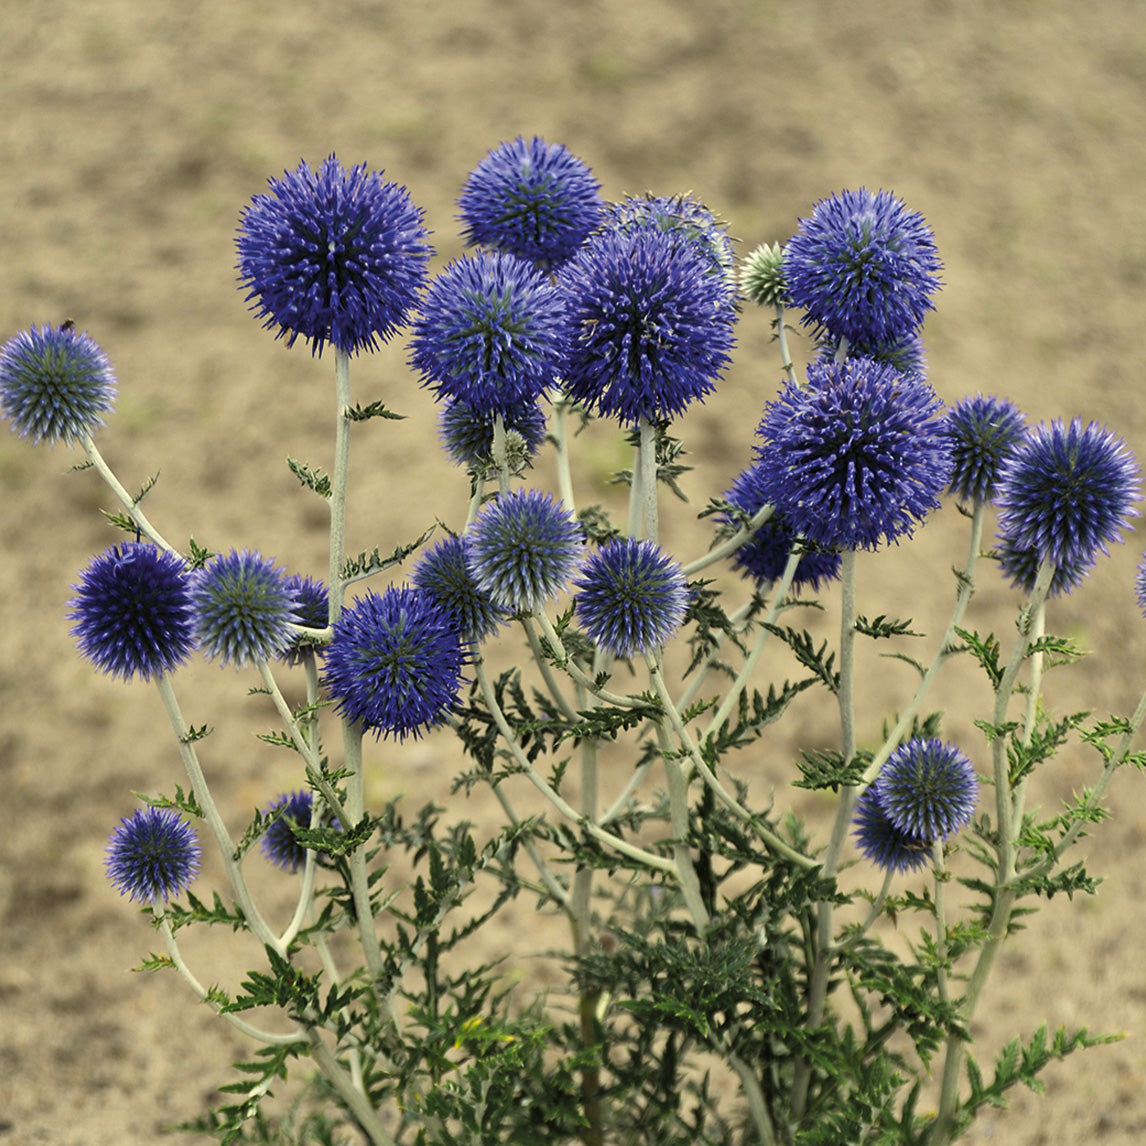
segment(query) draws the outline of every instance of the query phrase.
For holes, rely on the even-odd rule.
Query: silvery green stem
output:
[[[715,546],[702,556],[684,565],[683,570],[686,577],[691,577],[739,549],[754,533],[774,515],[774,507],[766,504],[753,514],[749,521],[734,534]]]
[[[123,486],[108,465],[89,434],[85,434],[81,440],[86,455],[89,461],[112,491],[134,521],[142,534],[146,536],[162,549],[177,556],[182,556],[174,547],[170,545],[152,524],[139,506],[139,501],[131,496]]]
[[[312,1056],[324,1077],[348,1106],[373,1146],[396,1146],[395,1141],[386,1130],[365,1094],[356,1087],[325,1043],[316,1029],[311,1028],[308,1033],[310,1039]]]
[[[639,495],[635,507],[638,517],[630,520],[630,536],[657,542],[659,535],[658,487],[656,452],[656,428],[649,419],[641,419],[639,426],[640,443],[634,465],[634,483]],[[641,479],[637,483],[638,471]]]
[[[335,453],[329,502],[330,520],[329,575],[329,621],[332,627],[341,615],[344,594],[345,528],[351,422],[347,414],[351,400],[349,365],[349,356],[344,350],[336,350],[335,359],[336,402]]]
[[[568,445],[567,417],[570,406],[569,400],[562,390],[553,394],[553,428],[551,436],[556,448],[556,466],[558,486],[561,500],[570,513],[575,513],[575,502]]]

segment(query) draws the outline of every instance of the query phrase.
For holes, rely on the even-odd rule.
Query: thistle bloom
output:
[[[256,552],[244,550],[217,557],[195,574],[191,590],[197,639],[206,656],[237,667],[267,661],[284,653],[294,638],[288,626],[296,621],[296,592],[290,585],[283,570]]]
[[[563,370],[569,330],[562,298],[544,274],[512,254],[483,252],[451,262],[432,282],[413,327],[410,362],[438,398],[465,402],[469,408],[507,419],[535,403]]]
[[[77,332],[69,323],[59,327],[33,327],[14,336],[0,350],[0,407],[15,432],[37,444],[43,441],[50,445],[62,440],[67,446],[83,438],[103,424],[102,415],[113,408],[118,384],[105,352],[85,333]]]
[[[494,633],[507,618],[506,612],[495,605],[489,596],[478,587],[466,561],[464,543],[460,537],[450,536],[435,544],[419,561],[412,573],[412,584],[436,602],[463,640],[479,643]]]
[[[308,576],[295,574],[286,577],[285,586],[293,599],[293,622],[308,628],[323,629],[329,624],[329,593],[325,584]],[[289,645],[278,655],[290,665],[299,665],[307,652],[321,654],[324,646],[315,643],[303,636],[291,633]]]
[[[879,798],[874,784],[864,791],[857,801],[852,819],[859,848],[866,858],[888,872],[909,872],[926,866],[931,857],[931,843],[923,841],[896,827]]]
[[[320,355],[327,341],[347,354],[376,349],[379,340],[386,342],[403,323],[425,281],[431,249],[421,215],[405,188],[383,181],[380,173],[367,173],[364,164],[345,171],[332,154],[315,173],[302,161],[296,170],[269,182],[270,192],[255,196],[241,214],[237,243],[241,281],[266,328],[278,327],[290,347],[299,336],[310,342],[312,353]]]
[[[783,264],[790,301],[805,310],[805,322],[832,336],[857,344],[889,345],[918,331],[939,283],[937,276],[941,269],[933,234],[925,219],[889,192],[863,189],[843,191],[819,202],[785,247]]]
[[[587,166],[560,144],[549,144],[537,136],[528,142],[520,137],[491,151],[469,175],[458,202],[467,242],[506,251],[545,269],[555,268],[568,259],[597,225],[603,208],[598,183]]]
[[[70,604],[69,618],[75,622],[71,631],[83,656],[102,671],[127,680],[137,676],[145,680],[173,671],[188,659],[195,643],[187,566],[181,557],[146,543],[128,543],[110,548],[94,558],[83,571]]]
[[[533,489],[517,489],[502,495],[483,509],[464,538],[466,559],[479,588],[489,596],[497,606],[512,613],[533,611],[565,589],[575,572],[584,551],[580,527],[570,513],[549,495]]]
[[[961,502],[986,503],[992,499],[1003,464],[1021,440],[1025,430],[1025,420],[1019,408],[1008,399],[985,396],[980,394],[962,400],[947,413],[946,432],[951,444],[952,470],[949,489]]]
[[[307,850],[296,838],[291,825],[307,829],[311,826],[313,795],[308,789],[282,795],[263,811],[268,817],[279,813],[263,834],[260,847],[265,857],[271,864],[289,873],[297,872],[305,862]]]
[[[681,567],[651,541],[630,538],[609,542],[588,558],[577,583],[576,612],[584,629],[598,646],[614,656],[628,658],[661,649],[681,625],[689,605],[689,590]]]
[[[575,329],[565,378],[570,396],[602,416],[615,417],[623,424],[671,419],[713,390],[715,381],[729,364],[736,316],[725,279],[714,272],[712,252],[676,232],[643,227],[631,232],[613,229],[595,233],[562,270],[559,279]]]
[[[199,867],[201,848],[195,830],[174,811],[146,806],[124,819],[111,835],[105,854],[105,866],[108,877],[120,892],[134,900],[153,902],[180,894],[194,880]]]
[[[1027,594],[1033,592],[1042,560],[1036,550],[1017,548],[1007,537],[1001,537],[995,553],[1002,572],[1014,587]],[[1047,594],[1048,598],[1069,594],[1080,585],[1092,566],[1092,561],[1071,560],[1056,565]]]
[[[898,830],[925,843],[947,837],[970,821],[978,795],[978,782],[974,768],[969,759],[954,746],[934,738],[912,740],[898,747],[887,760],[874,784],[878,799],[889,819]]]
[[[1014,550],[1031,552],[1039,561],[1049,559],[1062,566],[1088,570],[1109,542],[1121,540],[1121,531],[1129,526],[1129,518],[1138,512],[1132,507],[1139,495],[1139,471],[1135,459],[1122,440],[1095,422],[1084,427],[1078,418],[1068,426],[1057,420],[1031,429],[1007,459],[998,478],[995,501],[998,512],[999,537]]]
[[[889,366],[864,358],[808,366],[806,389],[788,383],[778,399],[767,405],[758,433],[763,440],[757,451],[761,496],[774,505],[789,527],[814,545],[830,549],[871,549],[911,532],[916,522],[938,506],[938,493],[947,485],[950,469],[949,444],[936,414],[942,404],[930,387],[917,375],[904,376]]]
[[[844,351],[842,357],[849,358],[868,357],[891,366],[901,373],[926,377],[926,355],[921,334],[913,333],[903,338],[886,343],[870,342],[856,342],[824,336],[817,344],[817,360],[823,363],[834,362],[841,357],[840,350]]]
[[[739,272],[739,286],[744,297],[759,306],[774,307],[785,303],[788,292],[787,284],[783,271],[783,247],[778,243],[771,244],[763,243],[756,247],[745,259]]]
[[[447,400],[443,405],[439,420],[440,437],[454,463],[474,467],[492,462],[495,415],[487,410],[476,409],[465,402]],[[537,401],[522,404],[503,418],[511,464],[516,459],[523,463],[536,453],[546,436],[546,418]]]
[[[325,656],[325,683],[341,714],[379,736],[420,736],[424,728],[443,722],[459,692],[464,654],[456,628],[434,598],[416,587],[390,587],[380,593],[370,592],[342,611]]]
[[[1146,614],[1146,554],[1143,554],[1143,558],[1140,562],[1136,572],[1135,582],[1136,600],[1141,610]]]

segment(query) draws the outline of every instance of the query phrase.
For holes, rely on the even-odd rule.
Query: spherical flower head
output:
[[[488,594],[480,590],[466,561],[464,542],[459,536],[448,536],[425,553],[414,568],[411,579],[414,585],[433,600],[449,619],[464,641],[479,643],[490,636],[508,619],[505,611],[496,606]]]
[[[897,748],[884,765],[874,784],[879,802],[896,829],[926,844],[946,838],[970,821],[978,795],[978,780],[971,761],[954,746],[933,738],[912,740]]]
[[[762,587],[769,587],[782,576],[797,537],[788,525],[774,512],[733,555],[733,565]],[[806,585],[816,592],[822,583],[838,579],[842,559],[837,552],[805,548],[790,587],[793,593]],[[769,502],[762,489],[764,476],[759,465],[753,465],[739,474],[730,489],[723,494],[723,499],[751,518]],[[719,518],[729,526],[740,524],[730,514],[721,514]]]
[[[102,671],[126,680],[138,677],[145,680],[173,671],[188,659],[194,646],[194,630],[187,565],[181,557],[146,543],[128,543],[110,548],[94,558],[83,570],[70,605],[69,618],[75,623],[71,631],[83,656]]]
[[[725,280],[714,272],[710,253],[673,231],[642,227],[630,233],[614,229],[595,233],[558,276],[575,329],[565,379],[570,397],[604,417],[616,417],[624,425],[671,419],[713,390],[715,382],[730,361],[736,315]]]
[[[857,800],[853,815],[854,834],[861,851],[868,860],[888,872],[909,872],[925,867],[931,858],[931,845],[896,827],[882,804],[876,787],[872,785],[867,788]]]
[[[546,275],[513,254],[483,252],[451,262],[432,282],[413,326],[410,362],[439,399],[462,400],[471,408],[506,418],[536,403],[563,370],[570,331],[563,300]]]
[[[434,598],[417,587],[389,587],[381,593],[370,592],[342,611],[325,657],[325,683],[341,714],[380,737],[392,736],[401,741],[409,735],[419,737],[424,729],[443,722],[458,696],[465,657],[457,630]]]
[[[922,337],[919,333],[913,333],[902,338],[885,343],[873,341],[855,342],[826,336],[818,340],[816,360],[822,363],[834,362],[842,358],[872,358],[893,367],[902,374],[914,374],[926,378],[927,366],[925,350]]]
[[[305,862],[307,850],[295,837],[292,826],[309,829],[311,825],[313,794],[307,789],[282,795],[264,810],[264,817],[278,815],[262,835],[261,849],[266,859],[273,865],[288,873],[296,873]]]
[[[305,575],[294,574],[286,577],[285,585],[293,600],[293,619],[296,624],[315,629],[324,629],[329,623],[329,591],[324,583]],[[288,665],[296,666],[301,663],[308,652],[322,654],[323,647],[298,634],[291,634],[289,644],[279,655]]]
[[[998,559],[1001,570],[1012,586],[1029,595],[1035,587],[1042,559],[1036,550],[1017,548],[1007,537],[1002,537],[993,555]],[[1069,594],[1081,584],[1093,566],[1093,561],[1070,560],[1055,566],[1047,594],[1048,598]]]
[[[986,503],[992,499],[1002,466],[1021,440],[1025,431],[1025,419],[1019,408],[1008,399],[978,394],[964,399],[948,411],[945,426],[951,443],[952,469],[949,490],[961,501],[967,503]]]
[[[464,539],[466,560],[480,590],[487,594],[497,606],[511,613],[531,613],[556,596],[569,584],[582,558],[584,545],[581,529],[572,515],[549,495],[533,489],[516,489],[502,495],[486,506],[470,528]]]
[[[1139,495],[1139,469],[1132,453],[1114,433],[1093,422],[1084,427],[1078,418],[1066,426],[1059,420],[1032,428],[1005,461],[997,483],[995,501],[998,513],[999,535],[1013,550],[1032,552],[1041,561],[1048,558],[1058,564],[1087,570],[1111,541],[1121,541],[1121,532],[1138,512],[1133,506]]]
[[[761,492],[795,533],[818,547],[830,549],[872,549],[911,533],[916,523],[937,506],[950,474],[950,448],[939,418],[934,417],[942,405],[932,389],[917,375],[902,375],[888,365],[862,358],[837,363],[809,365],[805,389],[789,383],[778,399],[767,405],[758,433],[763,440],[757,451]]]
[[[264,559],[256,552],[243,550],[216,557],[195,574],[192,584],[192,599],[198,643],[208,658],[219,660],[222,666],[257,664],[281,655],[290,647],[293,637],[289,625],[296,622],[296,592],[291,586],[284,571],[270,559]]]
[[[834,337],[857,343],[892,344],[916,332],[932,306],[932,296],[941,284],[937,277],[941,267],[932,231],[921,215],[908,209],[902,201],[889,192],[863,189],[843,191],[819,202],[785,247],[784,268],[791,303],[804,309],[806,323]]]
[[[486,409],[477,409],[465,402],[447,400],[443,405],[439,420],[440,437],[454,463],[473,468],[492,463],[495,415]],[[507,458],[512,472],[521,469],[537,452],[546,437],[546,418],[539,404],[535,402],[522,404],[503,418],[507,439]]]
[[[756,247],[745,259],[740,269],[739,280],[740,291],[748,300],[762,307],[775,307],[785,303],[789,291],[783,269],[783,247],[778,243],[770,244],[764,243]]]
[[[1146,555],[1145,553],[1137,568],[1135,579],[1135,588],[1136,600],[1140,609],[1146,614]]]
[[[111,835],[105,854],[105,866],[108,877],[120,892],[134,900],[149,902],[168,899],[181,893],[197,876],[201,855],[201,848],[195,830],[173,810],[145,807],[124,818]]]
[[[269,182],[270,192],[254,196],[241,215],[237,241],[240,279],[266,329],[277,327],[289,346],[301,335],[320,356],[327,341],[347,354],[376,349],[379,341],[386,342],[404,322],[425,281],[431,249],[420,211],[403,187],[382,181],[381,173],[367,173],[364,164],[345,170],[332,154],[315,173],[304,161],[295,170]]]
[[[576,612],[582,626],[598,647],[616,657],[629,658],[661,649],[679,628],[686,614],[690,599],[688,585],[680,565],[665,554],[653,541],[628,538],[608,542],[588,558],[577,582]]]
[[[571,257],[589,233],[597,227],[603,207],[598,184],[587,165],[562,146],[534,137],[530,142],[521,137],[492,149],[469,175],[458,202],[467,242],[506,251],[545,269],[555,268]]]
[[[109,359],[91,337],[66,323],[59,327],[33,327],[14,336],[0,350],[0,406],[13,431],[37,444],[44,441],[51,446],[62,440],[66,446],[82,439],[103,424],[102,414],[112,410],[118,386]]]

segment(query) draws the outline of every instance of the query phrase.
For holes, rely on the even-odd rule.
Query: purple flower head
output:
[[[465,402],[447,400],[443,405],[439,420],[440,435],[447,452],[456,464],[477,467],[492,463],[495,415],[486,409],[476,409]],[[535,402],[522,404],[503,419],[507,435],[516,435],[519,442],[507,441],[507,449],[512,460],[515,454],[522,463],[535,455],[546,437],[546,418],[539,404]]]
[[[688,608],[690,593],[681,567],[651,541],[630,538],[608,542],[587,559],[577,583],[576,613],[584,629],[596,644],[615,657],[629,658],[661,649],[680,627]]]
[[[1016,548],[1008,538],[1002,537],[994,554],[998,559],[1001,571],[1014,587],[1028,595],[1034,590],[1042,559],[1036,550]],[[1093,566],[1093,561],[1073,560],[1056,565],[1047,594],[1050,598],[1069,594],[1080,585]]]
[[[995,501],[998,512],[999,538],[1014,551],[1030,551],[1040,562],[1047,558],[1059,565],[1086,572],[1111,541],[1121,541],[1121,531],[1129,526],[1129,518],[1138,514],[1133,505],[1139,496],[1139,471],[1135,458],[1120,438],[1094,422],[1085,426],[1076,418],[1068,426],[1059,420],[1032,428],[1005,461],[997,481]]]
[[[392,736],[401,741],[409,735],[420,736],[424,728],[441,723],[458,697],[465,657],[456,627],[434,598],[417,588],[390,586],[381,593],[369,592],[343,611],[334,628],[333,639],[326,652],[324,681],[341,714],[379,736]]]
[[[1136,600],[1141,610],[1146,614],[1146,554],[1143,554],[1143,558],[1140,562],[1136,572],[1135,581],[1135,586]]]
[[[908,872],[925,867],[931,859],[931,841],[924,841],[896,827],[879,798],[874,784],[864,791],[857,801],[853,814],[854,833],[860,850],[867,859],[887,872]]]
[[[835,339],[844,338],[858,345],[892,345],[917,332],[940,284],[937,275],[941,269],[933,234],[922,215],[910,210],[890,192],[863,189],[843,191],[819,202],[785,247],[783,267],[791,302],[805,310],[805,322]]]
[[[464,543],[460,537],[450,536],[435,544],[420,560],[413,570],[412,579],[415,586],[436,602],[463,640],[479,643],[494,633],[508,618],[504,610],[497,607],[489,596],[479,588],[466,561]]]
[[[237,241],[240,279],[266,328],[278,327],[290,347],[299,336],[310,342],[312,353],[320,355],[327,341],[350,355],[363,349],[374,350],[403,324],[425,281],[431,249],[421,215],[405,188],[383,181],[380,173],[367,173],[364,164],[345,170],[332,155],[314,173],[304,161],[280,179],[269,180],[270,192],[254,196],[241,215]]]
[[[120,892],[134,900],[152,902],[180,894],[196,878],[202,850],[194,829],[172,810],[145,807],[123,819],[111,835],[105,853],[105,866],[108,877]]]
[[[294,574],[286,577],[285,584],[287,591],[293,595],[293,622],[309,628],[324,629],[329,623],[329,593],[325,583],[304,575]],[[279,655],[287,664],[294,666],[300,664],[307,653],[322,654],[324,647],[298,634],[291,634],[289,644]]]
[[[887,760],[873,786],[884,811],[898,830],[925,843],[944,838],[963,827],[971,819],[978,794],[978,780],[971,761],[955,747],[937,739],[916,739],[899,746]]]
[[[432,282],[413,327],[411,363],[439,399],[465,402],[469,408],[508,419],[536,404],[563,368],[570,332],[562,297],[544,274],[513,254],[483,252],[451,262]]]
[[[264,816],[269,817],[279,813],[263,834],[260,845],[265,858],[273,865],[288,873],[296,873],[306,861],[307,849],[296,838],[294,828],[311,829],[313,794],[307,789],[281,795],[264,810]]]
[[[595,233],[558,276],[575,329],[565,381],[571,397],[602,416],[617,418],[624,425],[671,419],[713,390],[715,382],[729,363],[736,316],[725,279],[714,271],[711,252],[678,232],[642,227],[630,233],[613,229]]]
[[[485,507],[464,538],[466,560],[480,590],[488,595],[497,606],[511,613],[532,612],[557,595],[568,585],[581,560],[584,546],[581,529],[570,513],[549,495],[533,489],[516,489],[500,496]]]
[[[110,548],[94,558],[83,571],[70,604],[71,631],[83,656],[102,671],[127,680],[137,676],[145,680],[173,671],[188,659],[195,644],[187,565],[182,558],[147,543],[128,543]]]
[[[829,364],[810,364],[806,389],[790,384],[766,408],[758,432],[762,442],[757,451],[760,495],[776,509],[792,532],[825,549],[872,549],[910,533],[917,522],[939,505],[938,496],[948,482],[950,470],[949,445],[937,413],[942,405],[932,389],[918,376],[901,374],[888,365],[864,358]]]
[[[980,394],[964,399],[948,411],[945,430],[951,442],[952,470],[949,489],[960,501],[985,503],[992,499],[1003,464],[1022,439],[1025,429],[1025,419],[1018,407],[1009,400]]]
[[[272,559],[264,559],[256,552],[243,550],[216,557],[194,575],[191,592],[198,643],[207,657],[240,667],[269,660],[286,652],[294,639],[288,625],[296,622],[296,590]]]
[[[843,357],[850,358],[872,358],[893,367],[902,374],[913,374],[925,379],[927,370],[926,355],[922,337],[918,332],[889,343],[867,342],[847,342]],[[844,343],[841,339],[825,337],[817,344],[817,362],[828,363],[835,361],[839,356],[839,352]]]
[[[13,431],[37,444],[63,442],[66,446],[80,440],[103,424],[102,414],[113,409],[118,385],[109,360],[94,340],[67,324],[60,327],[35,327],[17,334],[0,348],[0,406]]]
[[[550,144],[535,136],[529,143],[522,136],[491,151],[469,175],[458,202],[467,242],[506,251],[543,269],[553,269],[568,260],[598,223],[603,207],[598,184],[588,167],[561,144]]]

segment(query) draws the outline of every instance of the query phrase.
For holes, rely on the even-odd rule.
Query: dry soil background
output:
[[[786,237],[815,200],[844,186],[891,187],[929,217],[940,241],[947,283],[927,332],[933,383],[948,401],[981,389],[1014,396],[1034,420],[1079,415],[1108,422],[1144,455],[1142,290],[1146,275],[1146,13],[1138,0],[803,0],[791,3],[742,0],[410,0],[406,3],[113,0],[4,0],[0,40],[0,335],[71,316],[109,351],[121,379],[120,411],[100,440],[129,488],[162,470],[149,510],[169,537],[257,548],[302,571],[323,572],[324,521],[282,464],[287,453],[328,466],[329,366],[260,332],[234,286],[233,230],[242,203],[302,157],[367,163],[412,189],[444,258],[458,253],[452,202],[467,171],[498,141],[535,133],[564,142],[594,166],[607,194],[694,191],[728,219],[745,246]],[[0,1142],[132,1146],[164,1140],[162,1126],[197,1113],[241,1047],[171,978],[128,973],[155,942],[142,919],[105,884],[101,855],[109,829],[135,805],[131,792],[171,786],[179,767],[152,690],[99,679],[74,654],[63,613],[78,568],[113,538],[97,509],[112,504],[92,475],[67,473],[75,458],[0,439]],[[1086,849],[1093,867],[1109,876],[1096,901],[1052,904],[1002,960],[979,1032],[988,1043],[1043,1022],[1128,1031],[1129,1038],[1049,1070],[1047,1097],[1018,1096],[1011,1113],[985,1116],[968,1140],[1020,1144],[1091,1141],[1127,1146],[1146,1135],[1146,970],[1143,961],[1144,778],[1126,773],[1115,786],[1113,819]],[[432,405],[405,373],[401,346],[355,366],[357,396],[382,398],[411,415],[398,429],[369,427],[356,447],[351,548],[389,547],[438,516],[458,522],[465,482],[437,456]],[[1095,650],[1057,691],[1063,706],[1130,711],[1146,678],[1146,640],[1130,587],[1142,540],[1131,538],[1052,619]],[[745,315],[737,365],[716,397],[682,423],[697,469],[687,486],[697,505],[726,487],[747,458],[749,430],[779,379],[761,315]],[[234,823],[293,781],[252,739],[245,679],[212,667],[189,672],[190,719],[218,724],[209,764]],[[960,522],[946,509],[913,545],[864,560],[865,610],[942,616]],[[448,742],[434,737],[408,751],[373,750],[373,797],[440,793],[449,770]],[[1049,805],[1086,781],[1092,761],[1076,750],[1039,781],[1038,798]],[[783,796],[791,749],[783,743],[754,766]],[[1011,592],[988,585],[977,598],[979,617],[1007,624]],[[893,704],[905,677],[869,671],[865,698]],[[980,685],[955,674],[941,702],[953,708]],[[832,738],[809,709],[795,730],[809,743]],[[241,968],[244,952],[203,975],[224,980]],[[981,751],[966,716],[952,730]],[[604,448],[600,473],[620,462]]]

